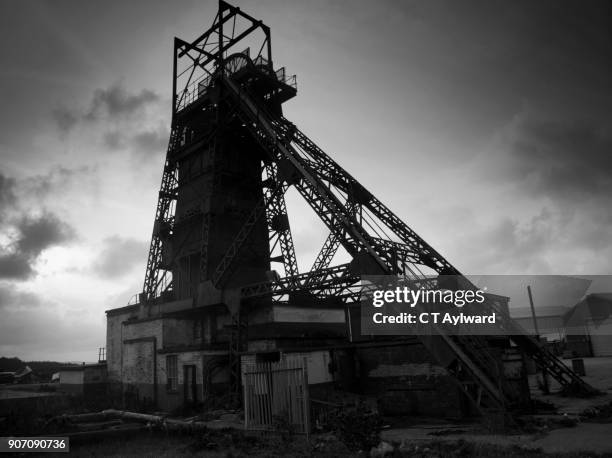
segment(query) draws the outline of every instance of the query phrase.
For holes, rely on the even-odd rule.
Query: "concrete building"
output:
[[[106,363],[98,363],[94,364],[86,364],[61,367],[59,373],[59,391],[73,395],[79,395],[88,398],[102,397],[106,395],[107,389],[107,372]]]
[[[515,320],[519,324],[530,334],[536,334],[536,324],[540,336],[545,338],[550,341],[559,341],[565,337],[565,328],[564,317],[571,307],[563,306],[539,306],[535,308],[535,323],[532,311],[530,307],[517,307],[510,310],[511,315]]]
[[[566,312],[563,318],[569,349],[576,354],[584,356],[612,356],[612,293],[594,293],[587,295],[573,307]]]

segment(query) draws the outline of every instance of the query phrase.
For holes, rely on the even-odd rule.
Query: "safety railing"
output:
[[[192,104],[202,97],[212,82],[217,73],[211,74],[204,74],[197,78],[186,86],[181,94],[176,96],[178,97],[176,111],[180,111]],[[228,57],[228,61],[232,60],[231,72],[228,76],[235,74],[250,64],[259,68],[267,68],[269,65],[269,61],[261,56],[257,56],[254,60],[250,60],[250,49],[246,48],[243,52]],[[278,81],[297,90],[297,80],[296,75],[287,75],[285,67],[282,67],[274,71],[274,75]]]

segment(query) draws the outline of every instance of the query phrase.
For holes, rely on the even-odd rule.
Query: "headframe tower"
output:
[[[417,281],[431,282],[431,275],[462,275],[456,268],[283,115],[282,104],[297,94],[296,79],[281,68],[274,69],[270,29],[262,22],[221,0],[213,26],[191,42],[174,39],[172,126],[140,304],[147,315],[153,316],[161,303],[191,299],[194,310],[204,310],[208,307],[226,307],[230,317],[229,358],[234,389],[239,382],[239,353],[246,349],[246,334],[252,316],[263,307],[294,306],[346,310],[358,307],[360,275],[405,275]],[[453,336],[442,333],[423,339],[423,344],[435,359],[453,375],[467,397],[479,409],[506,410],[516,393],[502,382],[491,344],[485,336]],[[329,234],[309,272],[299,273],[284,196],[289,187],[293,187],[329,229]],[[564,386],[592,389],[503,312],[497,311],[512,341]],[[342,248],[350,257],[350,263],[333,265],[334,256]],[[485,310],[492,310],[496,304],[484,303]]]

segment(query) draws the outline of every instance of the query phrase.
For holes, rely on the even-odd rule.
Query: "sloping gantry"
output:
[[[280,104],[296,93],[295,77],[287,77],[284,68],[273,70],[270,29],[266,25],[235,7],[220,1],[217,15],[211,28],[191,43],[175,38],[174,47],[172,128],[162,180],[142,297],[145,303],[171,296],[174,287],[171,270],[164,259],[163,240],[177,228],[174,211],[179,185],[176,155],[208,144],[213,152],[222,123],[239,120],[243,129],[265,151],[265,158],[261,161],[262,187],[261,195],[215,268],[211,270],[207,257],[210,220],[202,217],[200,251],[200,281],[210,281],[217,288],[222,289],[232,265],[257,223],[265,218],[270,237],[270,260],[282,262],[286,276],[241,287],[242,302],[258,297],[270,297],[274,302],[289,303],[293,294],[305,294],[317,298],[334,297],[346,304],[358,302],[360,274],[387,275],[405,275],[426,288],[436,286],[429,273],[461,276],[460,272],[293,124],[282,116]],[[448,335],[442,328],[436,328],[433,335],[419,337],[434,357],[453,375],[468,397],[482,410],[492,409],[505,410],[513,396],[510,386],[504,386],[498,363],[485,337]],[[329,234],[310,271],[299,274],[283,196],[291,186],[296,190],[329,229]],[[544,370],[555,378],[562,386],[589,392],[594,390],[495,305],[485,301],[482,313],[497,313],[500,329]],[[202,110],[214,110],[224,106],[223,117],[218,114],[217,127],[187,139],[183,120]],[[352,258],[351,263],[332,266],[332,260],[341,246]],[[256,57],[251,57],[250,47],[235,53],[238,45],[252,44],[255,33],[260,37]],[[477,289],[463,276],[463,288]],[[239,352],[240,344],[234,340],[230,352]],[[239,310],[233,310],[234,321],[239,324]]]

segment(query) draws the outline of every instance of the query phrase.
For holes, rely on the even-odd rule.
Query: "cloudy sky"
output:
[[[612,9],[605,1],[438,1],[362,2],[236,1],[238,6],[271,26],[275,63],[298,75],[298,96],[286,105],[285,114],[463,272],[483,274],[612,274]],[[29,359],[94,360],[105,339],[105,310],[123,305],[142,288],[147,251],[169,128],[172,36],[191,40],[209,26],[217,9],[215,1],[140,2],[56,0],[3,1],[0,11],[0,355]],[[301,268],[309,266],[326,234],[306,208],[290,195],[289,203]]]

